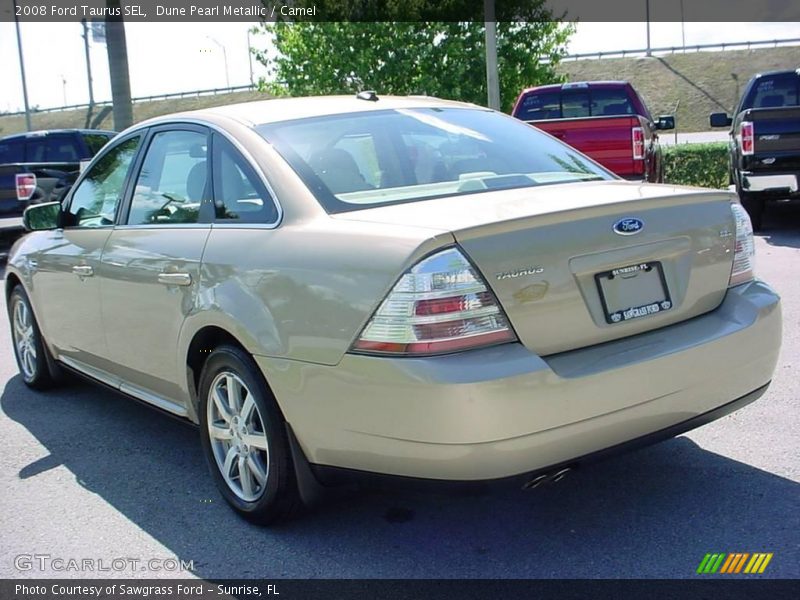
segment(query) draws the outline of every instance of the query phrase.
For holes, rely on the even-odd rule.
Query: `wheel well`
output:
[[[196,401],[200,377],[204,365],[211,352],[217,347],[223,344],[234,345],[247,352],[245,347],[233,336],[222,328],[209,326],[201,329],[196,333],[190,344],[186,359],[187,375],[192,399]]]
[[[9,273],[6,278],[5,296],[6,302],[9,299],[12,291],[17,285],[21,283],[20,279],[13,273]]]

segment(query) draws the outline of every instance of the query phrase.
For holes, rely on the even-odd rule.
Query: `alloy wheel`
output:
[[[227,485],[238,497],[247,502],[253,502],[259,499],[264,493],[269,472],[269,454],[267,438],[263,420],[253,395],[241,378],[231,371],[223,371],[215,377],[210,387],[207,405],[207,424],[211,448],[217,465]]]
[[[12,328],[14,342],[23,376],[28,380],[32,379],[36,376],[37,360],[35,333],[31,312],[26,302],[19,298],[17,298],[13,308]]]

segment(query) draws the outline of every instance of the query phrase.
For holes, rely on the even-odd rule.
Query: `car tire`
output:
[[[254,524],[266,525],[286,520],[294,516],[302,506],[298,490],[284,417],[252,357],[238,347],[223,345],[213,350],[203,367],[199,387],[199,417],[203,450],[213,478],[222,495],[238,514]]]
[[[16,285],[10,294],[7,305],[12,339],[12,343],[17,364],[24,383],[32,389],[41,390],[52,388],[58,381],[57,368],[45,345],[29,299],[25,291],[21,285]]]

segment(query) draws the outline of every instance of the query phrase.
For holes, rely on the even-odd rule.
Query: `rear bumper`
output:
[[[798,193],[798,182],[800,178],[800,173],[770,173],[761,174],[749,172],[744,172],[741,174],[742,180],[742,189],[749,192],[771,194],[777,196],[796,196]]]
[[[720,308],[695,319],[622,340],[542,358],[515,343],[484,350],[424,359],[396,359],[346,355],[337,367],[256,357],[307,459],[315,465],[418,478],[463,481],[499,479],[571,463],[591,455],[666,432],[667,437],[726,414],[724,407],[737,399],[755,399],[770,381],[777,360],[781,336],[780,299],[765,283],[753,282],[730,290]]]

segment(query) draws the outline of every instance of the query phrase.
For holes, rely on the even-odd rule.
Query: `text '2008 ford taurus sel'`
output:
[[[623,182],[581,153],[515,119],[480,107],[426,98],[380,98],[366,95],[257,102],[162,117],[139,124],[116,137],[83,173],[63,203],[30,207],[24,218],[30,233],[17,243],[9,260],[6,291],[16,356],[23,380],[34,389],[53,385],[64,367],[199,424],[204,453],[223,496],[241,515],[266,524],[286,517],[324,486],[362,476],[467,482],[506,479],[529,485],[601,454],[669,437],[723,416],[762,395],[771,379],[780,346],[781,320],[779,297],[753,274],[753,236],[746,212],[729,192]]]

